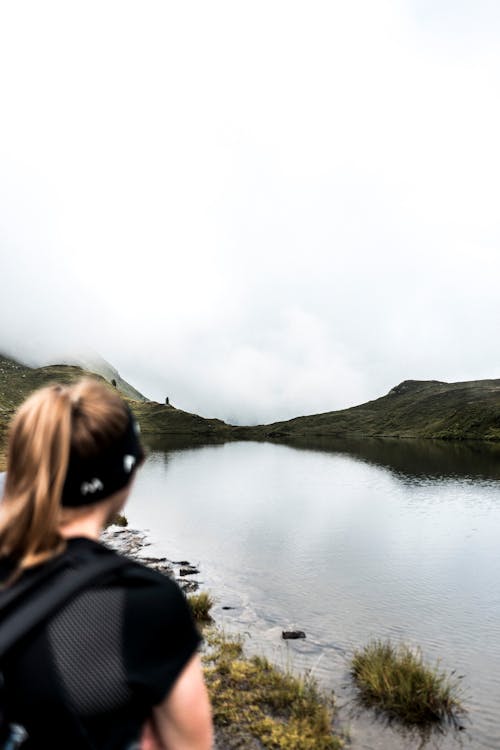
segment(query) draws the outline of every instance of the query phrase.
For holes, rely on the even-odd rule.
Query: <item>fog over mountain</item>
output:
[[[500,180],[500,6],[495,1],[395,0],[336,2],[90,2],[79,4],[51,1],[2,4],[0,18],[0,350],[34,364],[98,352],[144,394],[195,412],[239,423],[257,423],[344,407],[381,395],[403,379],[460,380],[499,377]]]

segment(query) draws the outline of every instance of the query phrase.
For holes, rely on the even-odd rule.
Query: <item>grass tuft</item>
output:
[[[465,712],[459,698],[461,690],[457,679],[440,670],[438,665],[431,667],[425,664],[421,653],[403,644],[396,646],[389,641],[374,640],[359,651],[355,652],[351,666],[351,671],[363,702],[382,710],[388,717],[397,719],[405,724],[422,726],[437,722],[448,722],[456,725],[460,715]]]
[[[321,693],[313,679],[294,675],[280,670],[263,657],[244,658],[241,639],[227,638],[218,631],[210,631],[206,636],[209,649],[204,658],[206,679],[212,701],[214,721],[219,736],[223,737],[225,748],[253,748],[258,746],[267,750],[340,750],[343,746],[343,741],[332,733],[333,700]]]
[[[187,598],[195,619],[197,622],[211,622],[212,619],[210,613],[213,606],[213,601],[209,594],[205,592],[200,592],[202,593],[189,595]]]
[[[120,527],[128,527],[128,520],[124,514],[116,513],[110,520],[108,523],[106,523],[104,528],[107,528],[112,525],[116,525]]]

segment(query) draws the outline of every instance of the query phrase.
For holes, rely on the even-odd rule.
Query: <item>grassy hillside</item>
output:
[[[430,438],[452,440],[477,440],[500,441],[500,380],[489,380],[458,383],[445,383],[437,381],[406,381],[395,387],[385,396],[362,405],[343,410],[296,418],[288,421],[253,427],[235,427],[216,419],[208,419],[168,406],[147,400],[129,384],[116,377],[118,390],[130,405],[138,419],[143,433],[159,440],[168,438],[185,444],[233,440],[301,440],[306,441],[377,437],[410,438]],[[55,365],[39,368],[30,368],[0,354],[0,471],[4,466],[3,446],[8,423],[15,409],[32,390],[50,382],[70,383],[89,372],[75,365]],[[109,365],[109,379],[94,375],[108,383],[117,371]]]
[[[176,436],[196,440],[218,440],[231,439],[234,428],[217,419],[208,419],[165,405],[150,401],[145,401],[143,396],[125,381],[117,379],[117,389],[129,404],[137,417],[144,434]],[[53,382],[71,383],[86,375],[90,375],[109,383],[109,388],[113,387],[110,382],[103,377],[92,373],[77,366],[67,365],[55,365],[38,368],[30,368],[0,354],[0,471],[5,468],[5,441],[8,424],[16,408],[33,390]],[[140,401],[130,397],[131,392],[138,395]],[[113,375],[117,372],[111,369],[110,373]]]
[[[500,440],[500,380],[484,380],[456,383],[445,383],[437,381],[406,381],[395,387],[385,396],[362,405],[343,410],[302,417],[258,427],[253,430],[254,435],[266,439],[277,439],[291,437],[373,437],[432,438],[452,440],[476,439],[483,440]]]
[[[94,352],[89,354],[64,360],[65,364],[74,365],[90,373],[99,375],[109,382],[115,380],[118,390],[125,396],[132,400],[137,401],[148,402],[147,398],[129,383],[122,378],[116,368],[98,354]]]
[[[39,368],[30,368],[0,354],[0,470],[5,469],[5,459],[4,450],[7,427],[12,415],[17,407],[33,390],[51,382],[71,383],[83,375],[84,371],[79,368],[65,365]]]

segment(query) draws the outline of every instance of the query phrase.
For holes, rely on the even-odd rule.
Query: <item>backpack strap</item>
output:
[[[99,582],[109,574],[129,566],[135,565],[130,559],[114,554],[103,554],[67,558],[45,570],[39,571],[40,575],[34,575],[27,580],[15,584],[0,595],[0,659],[18,641],[26,635],[36,626],[49,617],[76,594],[90,584]]]

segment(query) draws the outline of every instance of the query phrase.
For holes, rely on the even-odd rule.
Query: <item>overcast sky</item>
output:
[[[0,349],[36,363],[95,349],[147,395],[202,414],[242,423],[269,421],[349,406],[378,396],[406,378],[454,380],[500,377],[500,4],[495,0],[387,0],[138,2],[3,1],[0,6]]]

